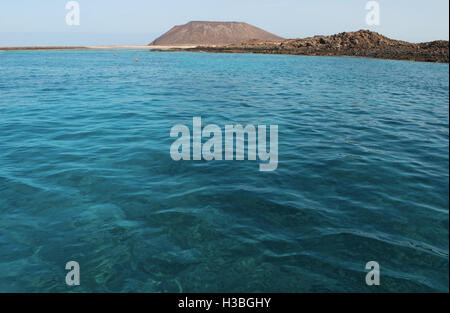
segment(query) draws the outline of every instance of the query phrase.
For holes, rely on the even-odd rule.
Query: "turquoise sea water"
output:
[[[449,275],[449,65],[366,59],[265,55],[185,53],[155,53],[130,51],[60,51],[0,52],[0,291],[27,292],[389,292],[448,291]],[[257,161],[173,161],[170,156],[170,129],[176,124],[192,125],[193,116],[201,116],[205,125],[211,123],[222,126],[235,123],[279,125],[279,166],[275,172],[259,172]],[[65,264],[73,259],[81,265],[81,286],[72,288],[65,285]],[[382,285],[369,287],[365,285],[365,264],[370,261],[380,262]]]

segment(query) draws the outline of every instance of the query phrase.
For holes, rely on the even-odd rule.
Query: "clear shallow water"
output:
[[[62,292],[67,291],[166,292],[307,292],[448,291],[449,127],[449,65],[346,58],[226,54],[153,53],[143,51],[119,51],[115,58],[112,51],[44,51],[40,52],[0,52],[0,291]],[[192,125],[192,116],[202,116],[204,124],[213,123],[223,126],[232,123],[279,124],[279,166],[277,171],[269,173],[258,172],[258,161],[173,162],[170,156],[170,128],[176,124]],[[73,259],[81,264],[81,287],[65,287],[65,263]],[[381,287],[365,286],[365,264],[373,259],[381,264]]]

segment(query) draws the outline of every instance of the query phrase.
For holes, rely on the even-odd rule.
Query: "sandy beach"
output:
[[[0,47],[0,51],[23,51],[46,50],[91,50],[98,49],[96,50],[103,49],[107,50],[122,49],[150,49],[150,50],[154,49],[163,50],[168,49],[166,50],[173,49],[190,49],[198,47],[194,45],[163,46],[158,45],[146,46],[138,46],[130,45],[128,46],[45,46],[23,47]]]

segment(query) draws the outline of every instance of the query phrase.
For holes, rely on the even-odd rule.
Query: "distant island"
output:
[[[164,46],[197,45],[218,45],[233,44],[250,40],[273,41],[283,40],[284,39],[259,28],[242,22],[215,22],[193,21],[184,25],[176,26],[152,42],[150,45]]]
[[[0,47],[0,51],[37,50],[73,50],[106,49],[149,49],[153,51],[188,51],[197,52],[282,54],[316,56],[338,56],[359,57],[444,63],[449,63],[449,42],[443,40],[421,43],[413,43],[391,39],[378,33],[367,30],[361,30],[354,32],[345,32],[329,36],[317,36],[300,39],[285,39],[249,24],[240,22],[210,22],[194,21],[186,24],[174,27],[147,46],[91,46],[69,47],[65,46],[53,47]]]
[[[317,36],[301,39],[284,39],[258,28],[245,23],[229,22],[191,22],[181,26],[176,26],[150,44],[150,46],[159,45],[167,46],[194,45],[198,47],[185,48],[179,47],[159,50],[163,51],[190,51],[228,53],[248,53],[281,54],[320,56],[345,56],[432,62],[449,63],[449,41],[436,41],[416,44],[398,40],[394,40],[372,31],[364,30],[353,32],[345,32],[330,36]]]

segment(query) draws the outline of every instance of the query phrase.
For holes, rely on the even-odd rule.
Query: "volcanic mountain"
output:
[[[176,26],[154,41],[149,45],[173,46],[178,45],[214,45],[235,44],[241,42],[250,40],[273,41],[280,41],[282,38],[251,25],[241,22],[211,22],[193,21],[184,25]]]

